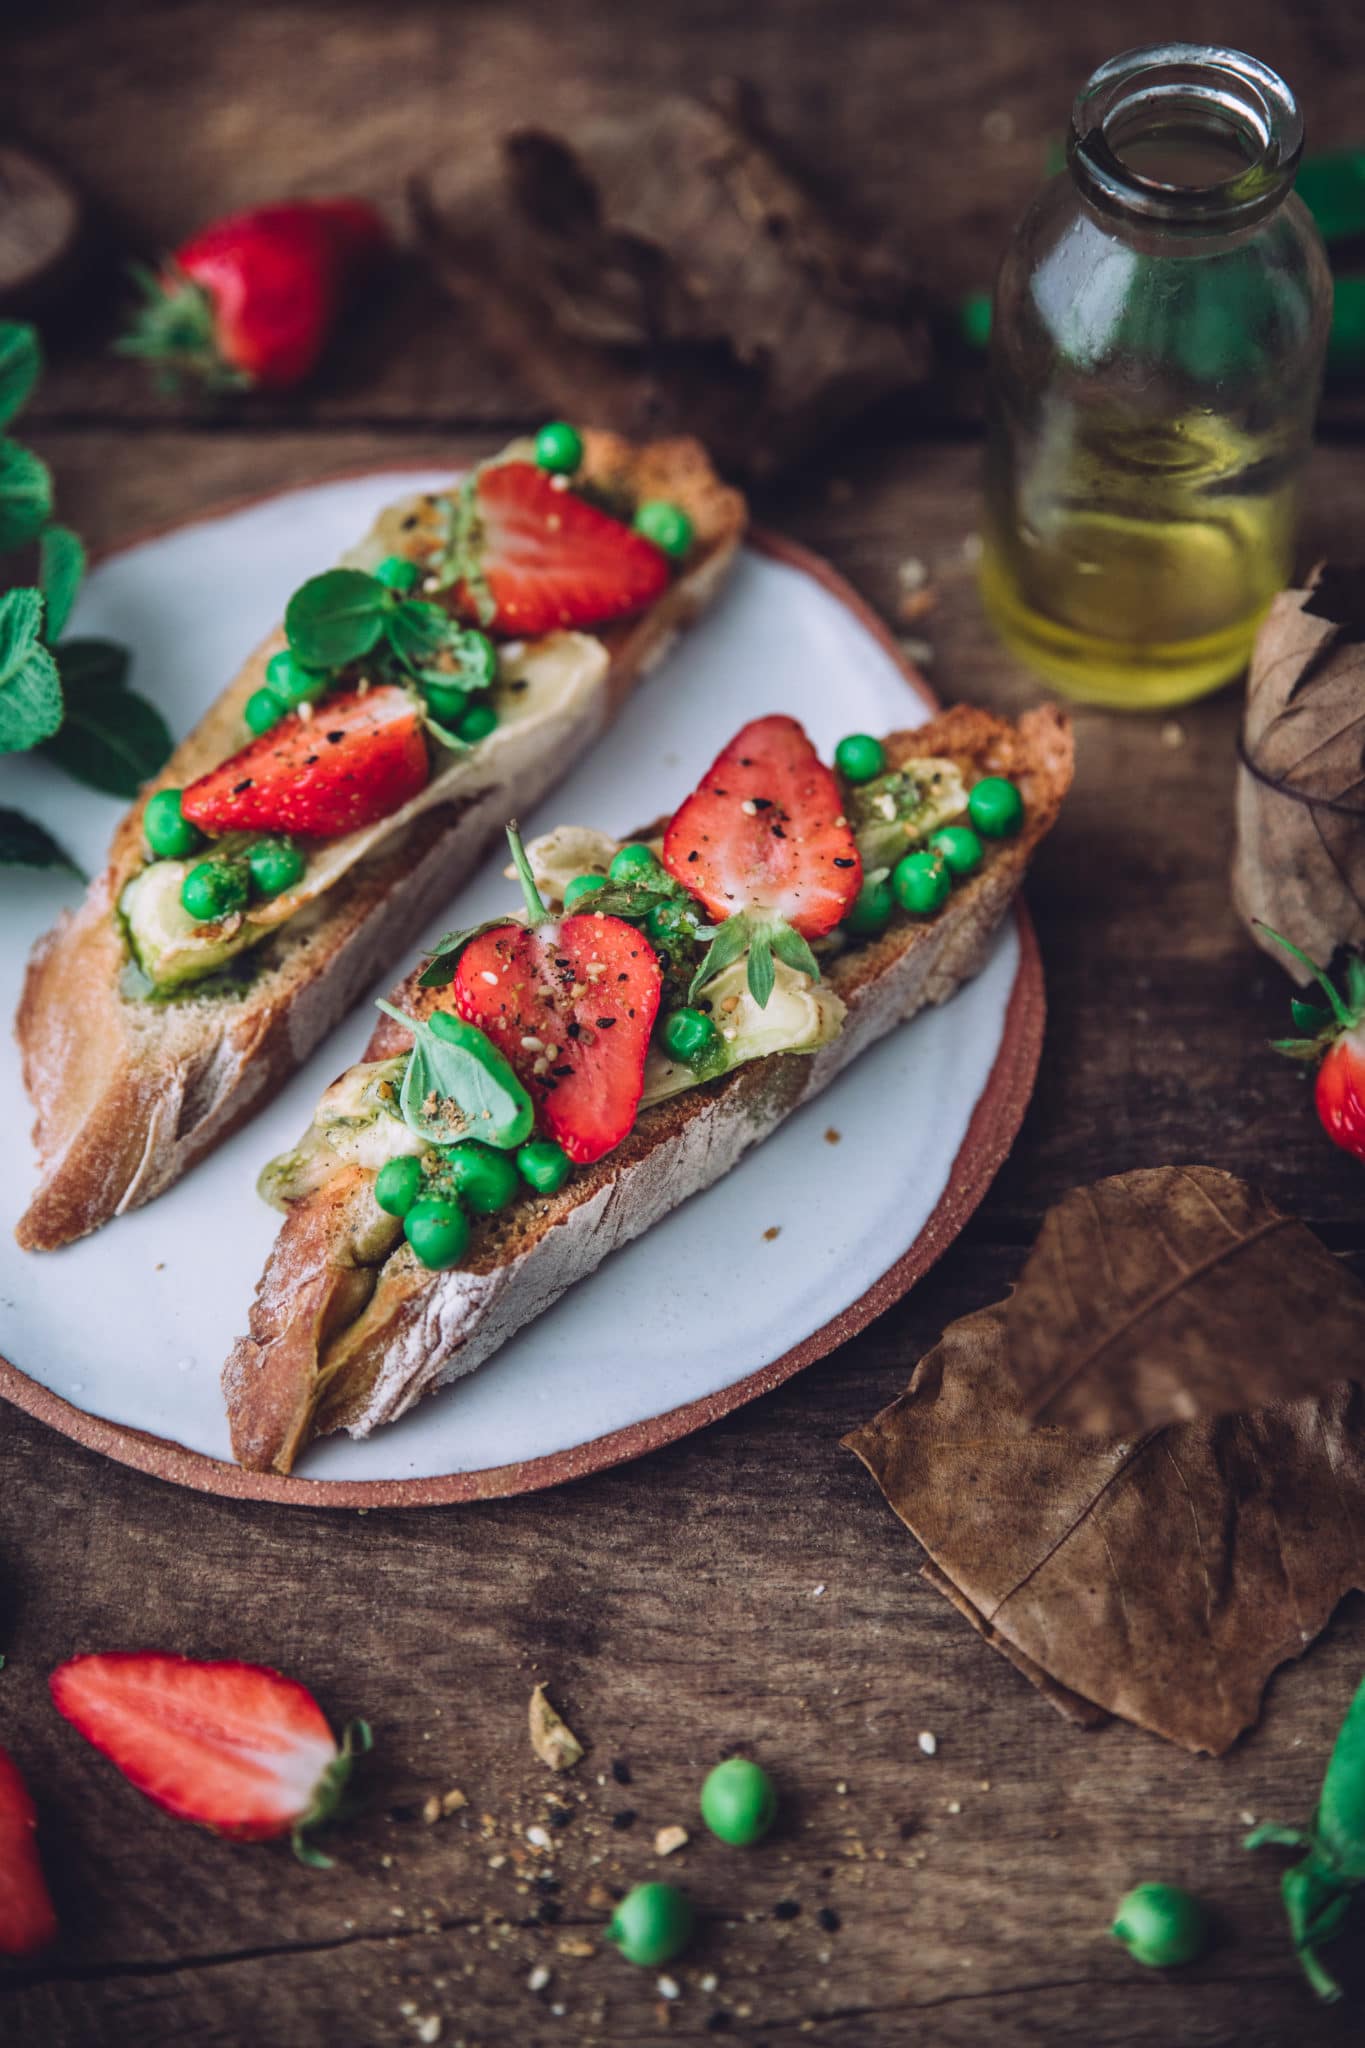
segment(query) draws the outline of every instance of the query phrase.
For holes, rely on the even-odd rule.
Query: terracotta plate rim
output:
[[[770,1391],[852,1338],[906,1294],[956,1238],[979,1205],[1015,1140],[1033,1091],[1045,1033],[1046,1003],[1041,957],[1027,907],[1017,899],[1013,907],[1021,953],[997,1057],[970,1120],[943,1193],[915,1242],[854,1302],[776,1360],[720,1390],[622,1429],[540,1458],[477,1470],[412,1480],[336,1481],[250,1472],[172,1441],[85,1413],[0,1356],[0,1397],[86,1448],[151,1476],[201,1492],[239,1500],[332,1509],[440,1506],[519,1495],[588,1476],[670,1444]],[[812,577],[844,605],[890,656],[929,710],[938,708],[937,698],[876,613],[832,565],[800,544],[761,528],[752,528],[745,544]],[[151,530],[96,556],[101,561],[166,535],[296,491],[373,474],[420,473],[435,465],[401,462],[344,469],[280,491],[246,494]]]

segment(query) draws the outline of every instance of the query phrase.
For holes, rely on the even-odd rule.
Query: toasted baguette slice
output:
[[[374,830],[361,859],[258,949],[258,970],[242,992],[191,993],[163,1003],[126,997],[119,988],[128,953],[115,911],[123,888],[143,863],[142,810],[155,789],[186,785],[244,743],[243,708],[285,636],[278,629],[261,646],[117,827],[108,863],[77,912],[67,915],[33,952],[17,1017],[26,1088],[35,1107],[41,1183],[15,1234],[26,1249],[53,1250],[160,1193],[267,1101],[390,960],[397,959],[498,838],[508,816],[531,809],[601,732],[639,678],[715,594],[731,564],[747,523],[744,499],[717,479],[700,444],[687,438],[636,446],[612,434],[585,432],[584,480],[612,495],[672,500],[689,513],[697,541],[686,568],[648,613],[586,635],[554,635],[530,646],[529,656],[558,645],[565,661],[587,662],[588,674],[535,735],[509,724],[504,745],[469,756],[472,771],[449,797],[415,804]],[[424,515],[424,498],[389,507],[348,561],[365,568],[400,548],[404,526]]]
[[[827,978],[848,1009],[840,1035],[813,1055],[773,1054],[644,1111],[624,1143],[550,1197],[521,1200],[479,1230],[468,1265],[438,1274],[421,1266],[373,1201],[373,1171],[348,1164],[290,1210],[258,1288],[248,1335],[237,1343],[223,1371],[234,1453],[249,1468],[287,1472],[311,1437],[343,1428],[358,1437],[406,1413],[422,1395],[475,1368],[607,1255],[728,1171],[748,1148],[830,1083],[860,1052],[926,1005],[944,1002],[979,969],[1037,845],[1051,828],[1072,775],[1072,745],[1069,721],[1050,706],[1027,713],[1016,728],[981,710],[961,706],[885,743],[892,766],[924,754],[954,759],[965,771],[1006,775],[1020,783],[1027,809],[1019,837],[991,845],[983,866],[930,922],[895,924],[876,941],[834,957]],[[372,1036],[366,1059],[383,1059],[410,1047],[411,1034],[385,1017]],[[419,988],[414,974],[394,998],[410,1014],[429,1014],[443,993]]]

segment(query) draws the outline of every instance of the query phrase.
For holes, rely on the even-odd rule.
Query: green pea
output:
[[[664,900],[653,904],[644,919],[644,931],[653,944],[666,947],[672,942],[689,935],[693,929],[692,914],[687,905],[679,902]]]
[[[688,553],[693,541],[693,527],[690,518],[678,505],[666,500],[646,500],[637,507],[633,523],[636,530],[672,559],[680,559]]]
[[[516,1165],[506,1152],[474,1141],[467,1141],[445,1150],[443,1157],[443,1168],[460,1199],[476,1213],[490,1215],[505,1207],[515,1198],[521,1185]]]
[[[196,852],[204,842],[204,836],[194,824],[184,818],[182,808],[182,790],[164,788],[149,799],[143,814],[144,830],[149,848],[156,857],[167,859],[183,859]]]
[[[470,700],[465,690],[456,684],[423,682],[421,687],[432,716],[449,729],[458,733],[460,722],[470,707]]]
[[[870,938],[882,932],[890,922],[895,908],[895,898],[889,880],[884,876],[879,880],[866,880],[862,885],[844,921],[848,931],[856,937]]]
[[[771,1779],[761,1766],[743,1757],[732,1757],[717,1765],[706,1777],[700,1793],[700,1810],[705,1824],[719,1839],[736,1846],[752,1845],[769,1833],[777,1814],[777,1794]]]
[[[939,855],[924,851],[916,851],[904,856],[892,870],[891,885],[896,899],[903,909],[913,914],[923,916],[931,915],[943,907],[951,893],[952,879],[948,865]]]
[[[573,878],[565,889],[563,903],[566,912],[572,912],[588,897],[606,887],[608,882],[606,877],[589,874],[582,874]]]
[[[455,729],[459,738],[467,744],[473,745],[487,738],[499,724],[498,715],[493,705],[485,701],[479,701],[464,712]]]
[[[329,679],[327,672],[305,668],[289,649],[284,649],[272,656],[265,667],[267,687],[282,701],[286,708],[293,708],[321,693]]]
[[[679,1889],[663,1882],[651,1882],[635,1887],[621,1900],[605,1930],[606,1939],[616,1944],[625,1960],[642,1967],[654,1968],[671,1961],[689,1944],[694,1928],[694,1912],[690,1899]]]
[[[468,1218],[457,1200],[425,1195],[415,1200],[403,1218],[405,1237],[421,1264],[431,1270],[445,1270],[458,1264],[467,1250],[470,1234]]]
[[[496,646],[486,634],[471,627],[462,635],[457,650],[460,670],[468,680],[468,687],[486,687],[496,679],[498,672],[498,655]]]
[[[1181,1888],[1159,1883],[1143,1883],[1134,1888],[1119,1902],[1111,1932],[1138,1962],[1153,1968],[1170,1968],[1197,1960],[1208,1946],[1210,1930],[1207,1912],[1201,1901]]]
[[[373,571],[375,578],[387,588],[405,594],[414,589],[419,579],[419,569],[416,564],[401,557],[391,555],[383,559]]]
[[[632,884],[654,878],[659,874],[660,864],[652,850],[645,843],[633,842],[620,847],[611,860],[609,870],[611,880],[619,884]]]
[[[536,465],[549,473],[571,475],[579,469],[583,456],[582,437],[570,422],[556,421],[543,425],[535,435],[534,452]]]
[[[542,1194],[552,1194],[558,1191],[567,1179],[571,1170],[571,1162],[561,1146],[553,1140],[537,1139],[523,1144],[516,1153],[516,1164],[521,1175],[533,1189]]]
[[[374,1189],[375,1200],[386,1213],[397,1218],[404,1218],[417,1200],[424,1178],[422,1162],[417,1156],[406,1153],[387,1160],[377,1174]]]
[[[846,781],[856,784],[867,783],[883,773],[886,763],[885,751],[881,742],[870,734],[856,733],[842,738],[835,750],[835,766]]]
[[[248,699],[244,708],[244,719],[251,732],[259,737],[272,728],[286,713],[289,707],[278,693],[268,688],[261,688],[254,692]]]
[[[241,865],[221,860],[206,860],[192,868],[181,886],[181,904],[188,914],[200,922],[217,922],[245,908],[250,897],[246,871]]]
[[[1024,812],[1023,801],[1017,786],[1005,778],[987,777],[977,783],[969,793],[968,806],[972,822],[980,833],[993,838],[1013,836],[1021,828]]]
[[[943,828],[931,836],[929,843],[930,849],[942,857],[954,877],[964,878],[974,873],[981,865],[984,855],[980,839],[970,827],[953,825]]]
[[[712,1053],[718,1043],[720,1033],[709,1015],[697,1008],[681,1007],[671,1012],[665,1020],[662,1033],[665,1048],[673,1059],[688,1065],[695,1065]]]
[[[246,858],[252,883],[259,894],[266,898],[274,898],[295,887],[306,870],[306,856],[288,839],[263,839],[247,849]]]

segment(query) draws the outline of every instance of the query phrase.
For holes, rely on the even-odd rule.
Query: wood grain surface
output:
[[[1143,1163],[1206,1162],[1253,1178],[1352,1259],[1365,1255],[1365,1182],[1322,1141],[1296,1074],[1263,1049],[1283,1020],[1287,984],[1241,934],[1227,897],[1236,691],[1165,718],[1079,714],[1079,783],[1029,889],[1048,974],[1050,1016],[1039,1086],[1019,1142],[968,1233],[903,1306],[761,1403],[632,1466],[538,1497],[457,1509],[332,1515],[199,1498],[103,1462],[8,1408],[0,1416],[0,1735],[31,1775],[64,1938],[49,1958],[0,1971],[0,2041],[19,2043],[361,2048],[434,2039],[471,2048],[735,2040],[754,2047],[1043,2042],[1201,2048],[1359,2041],[1361,2007],[1316,2007],[1286,1945],[1273,1855],[1242,1852],[1247,1817],[1303,1818],[1365,1650],[1365,1600],[1348,1600],[1312,1653],[1273,1682],[1262,1724],[1221,1762],[1199,1761],[1119,1725],[1086,1736],[1070,1728],[918,1578],[919,1554],[838,1438],[889,1400],[947,1321],[1005,1291],[1048,1203],[1074,1183]],[[982,280],[1086,69],[1139,34],[1127,8],[800,0],[768,5],[337,4],[244,9],[194,0],[119,10],[66,6],[10,32],[0,93],[15,128],[81,180],[103,218],[109,257],[170,242],[208,213],[278,191],[358,187],[399,213],[406,172],[478,127],[589,105],[611,90],[751,75],[804,163],[894,227],[932,285],[950,294]],[[312,396],[214,415],[150,396],[133,367],[106,358],[111,296],[96,274],[68,313],[28,432],[55,469],[62,511],[97,548],[242,495],[360,465],[468,459],[535,415],[535,397],[479,352],[415,273],[354,335]],[[280,1848],[235,1849],[157,1815],[47,1707],[46,1672],[76,1650],[143,1644],[273,1662],[310,1684],[335,1722],[366,1712],[377,1732],[368,1814],[334,1837],[335,1870],[304,1872]],[[890,618],[907,556],[931,571],[934,688],[1015,711],[1036,692],[989,637],[971,580],[978,450],[933,411],[870,429],[830,461],[762,494],[759,515],[826,554]],[[1285,66],[1322,144],[1355,138],[1365,17],[1343,4],[1150,5],[1140,33],[1221,34]],[[1219,1922],[1210,1957],[1172,1978],[1139,1971],[1104,1934],[1117,1895],[1150,1876],[1199,1888]],[[673,1970],[676,2000],[601,1946],[609,1891],[660,1873],[689,1885],[704,1913],[698,1945]],[[702,1837],[694,1800],[703,1770],[731,1747],[763,1757],[783,1788],[783,1822],[766,1847],[741,1853]],[[1361,458],[1344,429],[1317,456],[1304,551],[1362,552]],[[589,1749],[575,1773],[554,1779],[530,1752],[525,1708],[539,1678]],[[665,1864],[652,1851],[655,1829],[680,1821],[694,1838]],[[428,1825],[423,1801],[456,1787],[469,1805]]]

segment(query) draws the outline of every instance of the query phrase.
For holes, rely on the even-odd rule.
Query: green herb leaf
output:
[[[807,941],[791,926],[784,922],[777,922],[771,928],[771,948],[776,957],[791,969],[806,974],[813,982],[821,979],[820,966]]]
[[[1299,1031],[1311,1037],[1330,1027],[1333,1021],[1331,1012],[1327,1009],[1300,999],[1292,999],[1290,1008],[1293,1021]]]
[[[41,640],[43,602],[37,589],[19,588],[0,597],[0,753],[28,750],[50,737],[61,723],[63,700],[57,664]]]
[[[66,716],[59,732],[47,742],[46,750],[72,777],[108,794],[128,798],[136,796],[142,784],[159,770],[172,750],[172,737],[159,711],[145,699],[123,686],[129,659],[127,651],[108,641],[83,639],[66,642],[56,652],[66,699]]]
[[[399,1105],[404,1120],[412,1131],[435,1145],[451,1145],[468,1136],[506,1150],[522,1144],[531,1132],[534,1115],[531,1099],[507,1060],[481,1030],[458,1019],[439,1012],[439,1024],[412,1019],[381,998],[377,1007],[411,1031],[414,1042],[400,1090]]]
[[[737,913],[720,926],[691,982],[688,993],[688,1003],[694,1003],[701,989],[713,978],[740,957],[750,944],[752,929],[748,917],[743,913]]]
[[[17,811],[0,807],[0,865],[13,865],[37,868],[64,868],[84,879],[82,870],[60,844],[41,826]]]
[[[767,926],[756,926],[753,931],[750,943],[746,978],[749,990],[760,1009],[765,1008],[771,996],[775,982],[772,932]]]
[[[422,600],[409,600],[394,608],[387,619],[385,628],[389,642],[400,659],[415,668],[432,657],[449,643],[452,633],[460,630],[439,605]]]
[[[28,323],[0,322],[0,426],[7,425],[27,401],[41,372],[41,350],[36,330]]]
[[[465,479],[458,492],[445,501],[446,538],[444,555],[437,575],[443,587],[462,583],[476,608],[481,625],[488,626],[496,618],[497,606],[482,570],[482,527],[477,498],[477,485],[480,472],[476,467]]]
[[[417,986],[425,988],[445,986],[453,979],[459,955],[473,939],[487,932],[507,926],[512,920],[505,916],[485,921],[474,927],[449,933],[439,940],[433,949],[430,962],[419,978]]]
[[[0,442],[0,551],[12,549],[36,538],[50,517],[52,508],[52,484],[48,466],[30,451],[9,440]]]
[[[86,551],[79,537],[69,528],[54,523],[43,531],[40,543],[40,582],[46,606],[46,637],[49,643],[57,642],[64,630],[86,570]]]
[[[372,652],[383,634],[390,605],[389,592],[375,577],[354,569],[334,569],[308,580],[290,599],[285,613],[285,629],[292,651],[304,666],[335,670]]]

